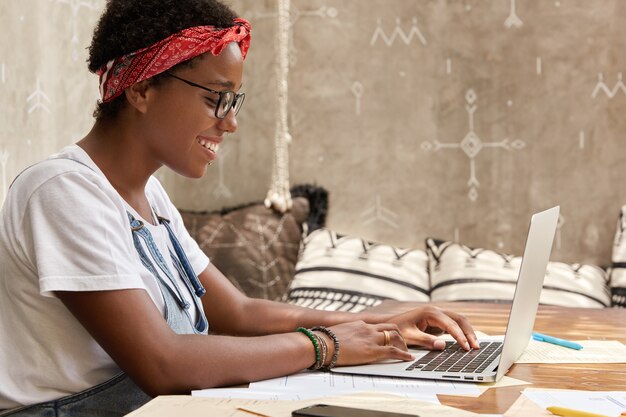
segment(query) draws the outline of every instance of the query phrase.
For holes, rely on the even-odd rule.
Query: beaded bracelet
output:
[[[325,338],[315,333],[314,333],[321,347],[321,351],[322,355],[321,354],[320,368],[323,367],[326,362],[328,351],[328,347]]]
[[[319,331],[325,334],[330,337],[333,341],[334,347],[334,351],[330,362],[328,366],[321,366],[320,369],[324,370],[328,370],[332,369],[335,365],[337,361],[340,349],[340,345],[337,337],[334,332],[327,328],[323,326],[317,326],[310,329],[313,331]]]
[[[310,330],[303,327],[298,327],[295,331],[302,333],[308,337],[311,341],[314,347],[315,353],[315,363],[307,369],[311,370],[317,370],[321,368],[323,364],[321,361],[321,356],[319,343],[316,335]]]

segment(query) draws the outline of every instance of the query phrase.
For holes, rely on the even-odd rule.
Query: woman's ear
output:
[[[145,113],[147,111],[148,91],[150,87],[150,80],[145,80],[134,84],[127,88],[125,91],[126,98],[130,105],[141,113]]]

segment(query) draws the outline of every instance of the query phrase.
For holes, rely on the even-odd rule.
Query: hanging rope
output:
[[[290,0],[278,0],[278,11],[277,40],[278,58],[276,68],[277,90],[278,94],[276,127],[271,185],[265,200],[265,205],[283,213],[292,208],[292,201],[289,189],[289,146],[291,139],[288,123],[288,89],[289,55],[290,11]]]

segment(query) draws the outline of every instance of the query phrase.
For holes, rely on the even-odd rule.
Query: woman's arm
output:
[[[250,335],[262,335],[289,332],[299,327],[312,327],[318,325],[330,326],[360,320],[370,324],[389,323],[396,324],[400,333],[408,344],[421,346],[433,349],[443,349],[445,342],[436,340],[436,336],[425,331],[430,330],[437,330],[449,333],[466,349],[479,347],[472,327],[464,316],[432,306],[407,309],[404,313],[396,315],[368,313],[367,311],[359,313],[331,312],[316,310],[267,300],[248,298],[232,285],[211,263],[199,277],[207,291],[203,301],[204,308],[212,330],[223,334]]]
[[[176,335],[169,327],[145,290],[119,290],[115,291],[80,292],[57,292],[58,296],[73,314],[120,367],[150,396],[188,392],[193,389],[230,385],[288,374],[304,369],[312,364],[314,356],[312,344],[307,338],[295,332],[288,335],[255,337],[246,339],[227,336]],[[282,360],[267,360],[278,357]]]
[[[172,331],[147,293],[141,289],[81,292],[63,291],[55,293],[100,345],[125,372],[147,393],[152,396],[185,393],[191,390],[237,384],[287,375],[300,371],[314,364],[316,356],[311,341],[304,335],[290,328],[287,333],[252,337],[238,337],[222,335],[178,335]],[[342,342],[338,364],[358,364],[387,359],[407,360],[412,359],[400,337],[392,338],[392,346],[384,346],[382,330],[398,330],[394,324],[371,325],[360,322],[352,322],[331,328]],[[249,323],[257,323],[269,316],[261,313],[260,317],[248,316]],[[213,317],[213,322],[229,322]]]

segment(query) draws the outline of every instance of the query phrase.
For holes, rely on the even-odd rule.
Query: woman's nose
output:
[[[224,118],[220,120],[220,127],[223,131],[227,132],[232,133],[236,132],[238,126],[235,113],[231,110],[227,114]]]

